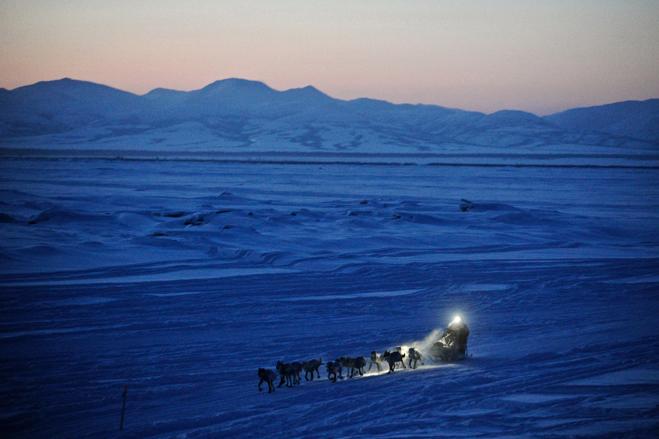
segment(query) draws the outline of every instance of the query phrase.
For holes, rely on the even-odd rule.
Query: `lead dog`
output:
[[[270,369],[258,368],[258,375],[260,379],[258,386],[259,393],[262,391],[262,383],[265,382],[268,384],[268,393],[272,393],[275,389],[273,384],[276,378],[276,373]]]

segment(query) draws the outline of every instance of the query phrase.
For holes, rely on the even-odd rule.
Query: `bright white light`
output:
[[[459,315],[455,315],[450,325],[456,324],[460,324],[462,321],[461,317]]]

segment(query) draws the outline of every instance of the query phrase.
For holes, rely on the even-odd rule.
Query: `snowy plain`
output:
[[[446,166],[386,156],[377,163],[338,163],[333,157],[294,163],[287,159],[228,161],[74,156],[64,153],[51,157],[3,157],[0,161],[0,282],[2,406],[1,421],[8,437],[355,437],[539,437],[618,436],[656,437],[659,425],[659,168],[613,156],[622,167],[588,167],[589,156],[580,157],[579,168],[558,158],[534,158],[531,166],[479,166],[471,156],[464,159],[470,166]],[[362,355],[423,340],[459,312],[471,326],[470,360],[454,365],[426,364],[417,370],[347,379],[334,384],[322,379],[270,394],[257,392],[257,367],[274,368],[275,362]],[[128,385],[125,432],[118,431],[122,387]],[[462,213],[458,207],[462,197],[474,201],[474,210]]]

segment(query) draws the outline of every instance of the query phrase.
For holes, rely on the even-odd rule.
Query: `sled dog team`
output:
[[[258,390],[262,392],[262,384],[267,382],[269,394],[275,390],[275,382],[279,374],[280,380],[277,388],[285,384],[289,388],[301,383],[300,375],[303,370],[306,381],[313,380],[315,375],[320,378],[319,368],[323,364],[322,359],[314,359],[310,361],[285,363],[279,360],[276,365],[276,372],[270,369],[258,368],[259,381]],[[345,368],[347,378],[352,378],[357,375],[363,375],[367,361],[365,357],[340,357],[335,360],[326,363],[327,379],[334,383],[337,379],[344,379],[343,372]],[[403,348],[399,347],[392,351],[386,351],[381,355],[374,351],[370,354],[370,363],[368,371],[375,365],[379,373],[381,369],[381,362],[386,362],[389,366],[389,373],[393,373],[398,363],[407,368],[404,361],[406,354],[400,353]],[[410,347],[407,354],[408,365],[411,369],[415,369],[422,356],[414,347]]]

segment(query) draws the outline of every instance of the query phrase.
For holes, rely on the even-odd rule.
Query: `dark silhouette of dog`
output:
[[[305,372],[305,380],[307,381],[311,380],[312,382],[314,378],[314,371],[319,379],[320,378],[319,369],[322,364],[322,358],[319,359],[313,359],[302,363],[302,367]]]
[[[343,367],[341,359],[342,357],[335,359],[334,363],[337,369],[338,373],[338,378],[340,379],[344,379],[344,376],[342,375],[343,369]]]
[[[395,369],[397,363],[401,363],[404,369],[406,367],[404,361],[405,354],[402,354],[398,351],[388,352],[390,351],[385,351],[383,355],[384,360],[389,364],[389,373],[393,373]]]
[[[354,363],[356,371],[358,372],[361,377],[364,373],[364,369],[366,365],[366,360],[365,358],[360,356],[354,359]]]
[[[348,377],[352,379],[355,375],[359,374],[360,376],[364,374],[364,368],[366,364],[366,359],[363,357],[355,357],[357,358],[349,357],[341,357],[336,361],[339,361],[343,368],[349,369]]]
[[[408,350],[408,364],[411,369],[416,369],[417,367],[417,362],[421,360],[422,356],[420,352],[415,349],[414,347],[410,347]]]
[[[296,380],[296,370],[292,363],[283,363],[282,361],[278,361],[276,365],[276,369],[279,374],[281,378],[280,382],[278,387],[280,387],[285,383],[287,387],[292,387],[297,384],[299,384],[299,380]]]
[[[275,388],[273,383],[276,380],[277,374],[273,371],[269,369],[259,368],[258,371],[258,375],[260,379],[258,386],[259,393],[262,391],[262,385],[265,381],[268,385],[268,393],[274,392]]]
[[[341,368],[339,363],[337,362],[331,361],[326,364],[327,375],[328,379],[329,380],[334,383],[336,382],[337,378],[343,378],[341,374]]]
[[[301,372],[303,368],[303,362],[299,362],[295,361],[297,362],[292,362],[291,365],[294,371],[294,376],[295,384],[300,384],[301,381],[300,376]]]
[[[350,358],[348,357],[340,357],[336,359],[336,361],[339,365],[342,371],[343,367],[344,368],[348,370],[347,376],[352,379],[351,369],[352,371],[352,362]]]
[[[376,351],[372,351],[370,357],[370,362],[368,370],[369,372],[373,366],[374,364],[377,368],[378,372],[382,371],[381,370],[380,362],[382,358]]]

